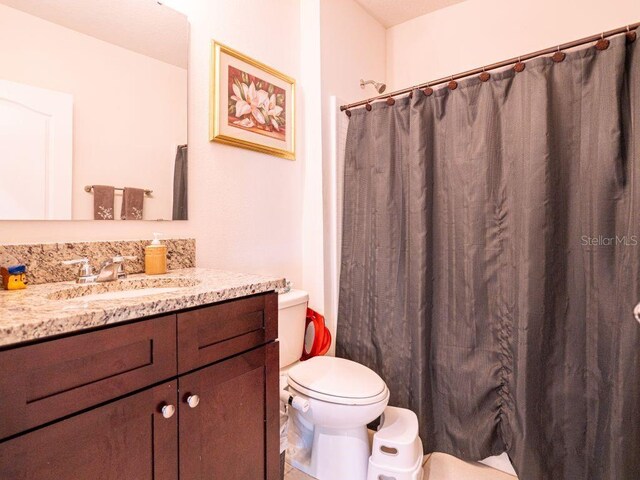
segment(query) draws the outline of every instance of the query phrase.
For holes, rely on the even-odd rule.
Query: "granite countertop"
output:
[[[171,271],[163,275],[148,276],[143,274],[131,275],[126,279],[115,282],[81,285],[71,282],[51,283],[31,286],[24,290],[14,291],[0,290],[0,347],[46,337],[179,310],[270,291],[284,287],[286,281],[282,278],[198,268],[188,268]],[[97,294],[113,291],[134,290],[145,288],[164,288],[162,293],[126,298],[95,300],[83,298],[84,293]]]

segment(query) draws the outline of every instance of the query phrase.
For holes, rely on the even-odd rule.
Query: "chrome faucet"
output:
[[[88,258],[83,258],[65,261],[61,262],[66,265],[79,265],[78,276],[75,283],[84,284],[98,282],[108,282],[126,278],[127,276],[124,266],[125,260],[133,260],[138,257],[132,256],[124,256],[120,255],[105,261],[101,266],[98,274],[94,274]]]
[[[81,258],[77,259],[62,261],[61,263],[65,265],[79,265],[79,270],[77,276],[76,283],[80,284],[93,283],[96,279],[97,275],[93,274],[93,270],[89,262],[88,258]]]
[[[124,263],[126,259],[135,259],[136,257],[115,256],[111,259],[107,260],[102,263],[101,267],[96,279],[97,282],[105,282],[123,279],[127,277],[124,267]]]

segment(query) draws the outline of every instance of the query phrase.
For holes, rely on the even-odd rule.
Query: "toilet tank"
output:
[[[302,354],[304,341],[307,305],[309,297],[307,292],[293,289],[288,292],[278,295],[278,325],[280,357],[280,368],[287,366],[299,360]]]

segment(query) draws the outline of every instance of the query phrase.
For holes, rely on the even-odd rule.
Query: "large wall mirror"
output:
[[[185,16],[154,0],[0,0],[0,220],[138,220],[183,220],[187,218],[187,93],[189,24]]]

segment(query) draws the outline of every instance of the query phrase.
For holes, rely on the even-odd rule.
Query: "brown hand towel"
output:
[[[94,201],[94,220],[114,220],[114,186],[97,185],[93,185]]]
[[[143,212],[144,190],[136,188],[125,187],[123,193],[123,197],[121,215],[121,220],[143,220]]]

